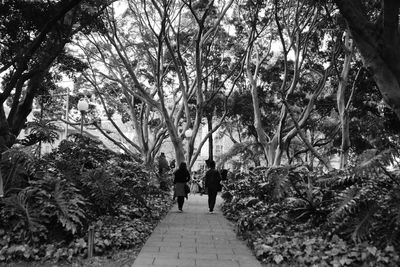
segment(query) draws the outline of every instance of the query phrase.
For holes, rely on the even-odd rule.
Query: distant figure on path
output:
[[[176,166],[176,162],[174,158],[170,163],[170,169],[173,170],[174,170]]]
[[[179,167],[179,169],[175,171],[174,176],[174,182],[173,182],[175,186],[174,191],[174,196],[176,196],[178,205],[179,212],[182,212],[182,210],[184,202],[184,198],[187,197],[187,193],[185,189],[186,184],[190,179],[190,174],[187,168],[186,162],[182,162]]]
[[[210,169],[206,172],[205,179],[205,186],[208,197],[209,213],[213,213],[216,200],[217,194],[220,189],[221,185],[220,183],[221,179],[221,176],[219,172],[215,169],[216,165],[215,161],[211,160],[209,163],[209,167]]]
[[[160,155],[158,163],[159,172],[160,176],[162,176],[167,172],[168,172],[170,168],[168,162],[164,153],[162,152]]]

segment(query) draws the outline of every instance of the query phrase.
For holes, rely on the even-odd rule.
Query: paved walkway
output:
[[[261,265],[257,260],[250,250],[246,247],[245,243],[237,239],[230,222],[225,219],[218,208],[215,214],[208,214],[207,196],[193,195],[192,193],[185,202],[183,209],[184,213],[178,213],[176,204],[162,221],[161,221],[147,241],[134,263],[132,267],[147,267],[151,266],[168,267],[172,266],[181,267],[245,267],[261,267]],[[222,202],[218,195],[216,207]]]

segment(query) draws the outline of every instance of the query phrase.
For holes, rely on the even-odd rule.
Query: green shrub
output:
[[[18,238],[16,241],[32,242],[45,241],[50,228],[55,228],[55,224],[60,224],[63,230],[75,234],[85,218],[82,208],[85,204],[84,198],[80,195],[78,190],[70,183],[63,179],[49,175],[47,175],[39,180],[30,180],[28,186],[17,193],[10,194],[4,198],[2,202],[4,210],[2,214],[5,224],[1,225],[3,229],[8,231]]]
[[[236,223],[239,234],[246,238],[255,249],[260,259],[269,263],[302,264],[311,265],[362,266],[361,262],[367,261],[367,266],[383,266],[388,262],[396,266],[400,263],[398,255],[400,250],[400,176],[398,164],[395,160],[398,152],[390,150],[379,153],[375,152],[363,155],[355,166],[343,171],[334,171],[327,173],[312,172],[302,166],[288,166],[272,168],[265,172],[244,174],[226,182],[226,190],[222,195],[225,201],[223,207],[224,214]],[[315,237],[313,252],[306,256],[297,245]],[[331,244],[342,251],[338,254],[330,255],[333,248],[326,247],[324,243]],[[280,236],[270,244],[265,242],[266,238],[275,235]],[[285,252],[285,247],[292,248],[292,252]],[[325,261],[320,261],[322,254]],[[262,247],[266,249],[264,254]]]
[[[95,225],[95,254],[99,255],[111,252],[115,249],[133,248],[142,245],[156,224],[171,206],[170,195],[154,186],[152,182],[155,178],[154,173],[145,169],[143,165],[124,156],[120,156],[102,147],[99,142],[73,135],[73,140],[64,140],[58,150],[40,159],[33,158],[17,149],[6,152],[2,162],[2,170],[7,180],[5,198],[0,199],[0,262],[20,260],[70,260],[74,257],[87,255],[87,230],[89,226]]]
[[[261,261],[275,263],[281,266],[285,264],[289,266],[382,266],[398,266],[399,257],[392,246],[388,246],[383,249],[379,249],[371,245],[366,242],[353,245],[348,244],[337,236],[333,236],[330,240],[320,237],[316,231],[310,231],[306,232],[297,232],[292,236],[277,234],[272,234],[265,237],[256,239],[253,244],[256,255]]]

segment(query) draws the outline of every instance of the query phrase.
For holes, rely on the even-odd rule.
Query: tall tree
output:
[[[354,56],[354,49],[352,40],[350,38],[349,33],[347,30],[344,34],[344,38],[343,45],[345,56],[342,70],[338,78],[339,82],[337,96],[337,105],[341,127],[341,139],[342,137],[340,148],[340,169],[343,169],[347,163],[350,145],[349,124],[349,105],[351,102],[352,93],[346,100],[347,93],[346,88],[348,84],[348,78],[351,66],[352,57]]]
[[[31,111],[34,98],[38,96],[40,91],[48,80],[48,75],[55,63],[65,62],[73,59],[66,54],[65,46],[71,41],[71,36],[80,31],[87,31],[98,23],[95,19],[104,7],[108,4],[107,1],[77,0],[63,0],[59,1],[2,1],[0,8],[0,24],[4,26],[0,30],[0,37],[2,44],[0,48],[0,71],[3,77],[2,84],[2,91],[0,95],[0,145],[2,150],[13,145],[25,123],[27,117]],[[4,104],[11,106],[7,115],[5,109]]]
[[[314,154],[321,159],[323,163],[329,166],[328,161],[322,158],[306,139],[303,130],[313,110],[315,102],[325,87],[325,83],[329,75],[329,69],[324,69],[322,65],[329,57],[319,58],[316,47],[320,44],[315,41],[320,25],[320,19],[325,12],[321,5],[317,4],[313,5],[306,1],[272,1],[268,3],[261,1],[254,1],[254,7],[247,18],[252,18],[248,22],[248,42],[246,62],[247,79],[251,88],[254,114],[254,126],[257,132],[257,139],[263,147],[269,165],[280,165],[284,151],[289,151],[290,144],[294,137],[299,136]],[[261,121],[260,98],[257,88],[262,86],[263,81],[264,90],[268,90],[279,106],[280,117],[273,133],[269,134],[265,131],[266,127]],[[275,61],[282,62],[281,79],[275,80],[265,84],[266,74],[270,69],[269,65],[275,64],[268,53],[268,47],[263,49],[256,49],[268,43],[280,44],[281,50],[275,53]],[[262,31],[266,27],[270,28],[269,32],[275,31],[276,34],[263,36]],[[262,19],[269,12],[269,19]]]
[[[231,64],[225,60],[220,38],[220,44],[216,44],[218,33],[224,30],[220,27],[222,20],[233,1],[229,1],[225,6],[217,4],[212,1],[183,2],[179,1],[153,1],[131,0],[126,2],[128,8],[122,15],[125,19],[117,19],[116,12],[110,9],[106,17],[107,31],[92,36],[87,39],[95,48],[97,56],[91,56],[87,58],[103,66],[100,68],[93,63],[93,69],[92,77],[98,76],[97,82],[112,81],[118,84],[123,90],[126,103],[133,103],[136,98],[149,112],[158,116],[160,120],[160,129],[163,133],[161,141],[168,135],[175,149],[175,153],[178,164],[186,160],[191,166],[198,155],[194,150],[194,143],[201,124],[208,101],[220,91],[225,89],[223,81],[230,75],[217,73]],[[187,138],[184,134],[188,128],[193,128],[193,136]],[[184,142],[188,143],[186,157],[184,151]],[[135,131],[142,126],[134,125]],[[139,141],[140,150],[144,147]],[[211,131],[216,130],[217,124]]]
[[[386,104],[392,108],[396,114],[400,119],[400,44],[399,21],[399,14],[400,2],[397,0],[376,0],[372,1],[350,0],[334,0],[347,23],[357,47],[360,52],[364,62],[365,67],[371,72]]]

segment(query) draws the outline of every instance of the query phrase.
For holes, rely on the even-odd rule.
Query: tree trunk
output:
[[[339,78],[339,83],[337,95],[337,104],[341,126],[341,133],[342,141],[341,139],[340,160],[340,169],[344,169],[347,164],[348,154],[348,150],[350,146],[349,126],[348,113],[346,106],[346,101],[345,97],[346,89],[348,82],[348,76],[350,69],[350,65],[353,54],[353,47],[352,40],[350,40],[349,32],[347,30],[345,33],[344,47],[345,51],[345,57],[341,74]]]
[[[174,125],[170,117],[164,115],[165,120],[167,129],[172,143],[174,148],[176,161],[178,167],[182,162],[186,162],[185,160],[185,156],[183,142],[182,138],[178,135],[177,129]],[[168,114],[168,112],[164,104],[161,108],[163,113],[164,114]],[[188,161],[187,164],[189,163]]]
[[[214,160],[213,151],[213,135],[210,135],[208,139],[209,155],[208,159],[213,160]],[[207,117],[207,121],[208,131],[211,132],[212,130],[212,118],[213,118],[212,114],[208,114]]]
[[[177,140],[178,139],[172,138],[171,138],[173,146],[174,146],[175,153],[177,164],[178,167],[181,164],[179,163],[185,162],[185,156],[183,147],[182,142]]]
[[[254,119],[254,125],[257,135],[258,142],[259,142],[263,149],[264,155],[269,164],[273,164],[272,158],[270,154],[271,150],[267,135],[263,128],[262,121],[259,99],[257,88],[257,83],[255,79],[257,74],[258,68],[256,68],[255,73],[252,73],[250,63],[252,51],[252,47],[250,47],[247,52],[246,61],[246,71],[247,77],[249,81],[252,99]],[[259,66],[259,61],[258,64],[256,62],[256,66]],[[258,59],[258,54],[257,57]]]
[[[293,123],[294,123],[297,130],[297,132],[299,136],[310,151],[315,157],[319,159],[322,164],[330,171],[333,169],[330,163],[329,159],[325,158],[319,154],[313,146],[309,141],[306,136],[303,132],[298,123],[293,113],[290,109],[286,100],[282,100],[285,105],[289,114],[292,119]]]
[[[315,157],[313,153],[310,153],[309,157],[308,158],[309,165],[312,171],[314,168],[314,159]],[[314,142],[314,135],[313,131],[309,130],[307,130],[307,134],[309,138],[309,141],[312,145]]]
[[[7,119],[5,113],[3,105],[1,105],[0,108],[0,154],[5,151],[9,148],[15,143],[16,137],[11,133]]]
[[[273,166],[273,165],[275,161],[277,148],[278,146],[278,139],[276,135],[275,135],[270,142],[268,142],[267,148],[266,150],[267,156],[266,156],[268,163],[269,166]]]
[[[274,157],[271,165],[274,166],[278,166],[281,164],[282,156],[284,149],[282,146],[284,144],[281,139],[280,141],[278,135],[275,135],[273,140],[275,141],[273,142],[271,142],[270,145],[270,150],[275,152],[273,153]]]

